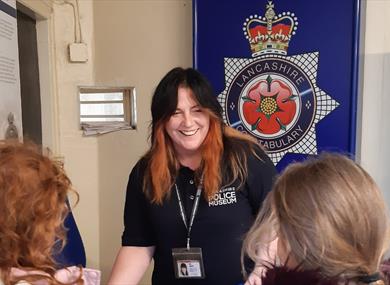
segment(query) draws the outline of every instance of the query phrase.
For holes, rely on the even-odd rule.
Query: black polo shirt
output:
[[[243,237],[250,227],[266,195],[271,189],[276,170],[269,158],[262,150],[258,151],[262,161],[251,155],[248,159],[248,177],[241,189],[237,189],[238,183],[221,188],[211,201],[207,201],[202,195],[199,203],[199,207],[193,225],[191,235],[191,247],[198,247],[202,248],[206,279],[179,280],[175,278],[171,248],[185,247],[187,231],[181,217],[178,201],[175,189],[171,189],[171,194],[162,205],[151,204],[142,191],[142,183],[146,164],[141,159],[134,167],[130,175],[127,190],[124,217],[125,228],[122,238],[122,246],[156,246],[154,257],[154,268],[152,280],[153,285],[197,284],[212,285],[232,285],[240,283],[242,279],[240,260],[241,249]],[[194,181],[194,173],[190,168],[182,167],[176,181],[188,217],[190,216],[195,195],[197,190]]]

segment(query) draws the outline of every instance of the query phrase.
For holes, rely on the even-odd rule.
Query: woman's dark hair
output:
[[[256,143],[252,138],[239,132],[224,124],[222,116],[222,107],[218,102],[210,84],[202,74],[191,68],[185,69],[178,67],[168,72],[159,83],[153,95],[151,107],[152,118],[151,129],[151,146],[149,150],[144,156],[147,165],[144,177],[143,188],[153,202],[161,204],[164,198],[168,195],[176,177],[180,164],[176,156],[174,147],[169,136],[166,132],[165,125],[176,110],[178,102],[178,89],[183,88],[188,88],[192,97],[200,107],[209,117],[209,129],[201,147],[202,163],[195,173],[195,179],[198,183],[203,175],[203,195],[208,199],[214,195],[222,185],[227,185],[238,179],[242,183],[247,175],[247,156],[250,152],[254,153],[254,147]]]
[[[198,71],[192,68],[185,69],[180,67],[176,67],[167,73],[162,79],[155,90],[152,100],[151,107],[152,121],[151,125],[152,129],[151,137],[153,142],[155,134],[155,129],[158,123],[168,121],[170,117],[175,111],[177,107],[178,97],[178,91],[179,87],[185,87],[191,90],[196,100],[200,105],[202,107],[211,111],[214,115],[220,119],[222,125],[222,107],[218,102],[214,93],[213,89],[207,79]]]

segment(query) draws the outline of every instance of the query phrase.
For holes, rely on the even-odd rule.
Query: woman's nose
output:
[[[188,127],[192,126],[193,122],[193,117],[191,113],[185,113],[184,116],[184,122],[183,122],[186,127]]]

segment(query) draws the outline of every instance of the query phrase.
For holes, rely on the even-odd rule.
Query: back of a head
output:
[[[275,213],[280,238],[287,243],[291,256],[306,269],[320,269],[325,276],[336,276],[341,275],[348,279],[377,272],[383,255],[388,245],[389,229],[388,217],[385,204],[379,189],[367,172],[351,160],[343,156],[334,154],[324,154],[318,159],[314,159],[301,163],[293,164],[286,169],[276,182],[272,195],[270,207]]]
[[[63,221],[67,213],[66,198],[71,185],[70,181],[60,166],[47,157],[41,154],[40,150],[34,145],[27,145],[16,142],[0,142],[0,267],[3,275],[11,267],[38,269],[49,273],[54,270],[52,256],[55,243],[64,241]]]

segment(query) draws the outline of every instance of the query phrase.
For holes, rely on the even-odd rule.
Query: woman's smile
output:
[[[183,134],[185,136],[192,136],[196,134],[198,132],[199,128],[192,130],[180,130],[179,132]]]
[[[179,87],[178,92],[177,106],[175,111],[171,116],[165,126],[166,131],[172,141],[175,151],[178,156],[187,155],[200,155],[201,147],[208,133],[209,129],[210,119],[208,113],[203,110],[195,100],[192,92],[189,88],[183,87]]]

